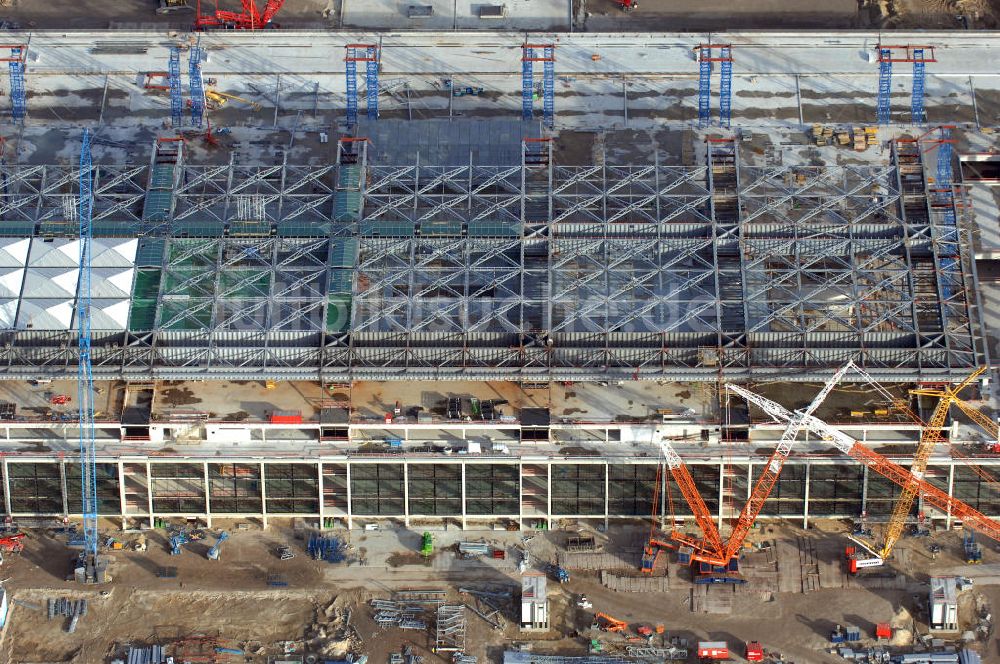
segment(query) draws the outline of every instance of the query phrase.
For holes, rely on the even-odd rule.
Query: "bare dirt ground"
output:
[[[393,591],[410,588],[447,589],[447,602],[472,604],[471,598],[458,592],[460,586],[518,588],[519,578],[512,564],[501,568],[488,561],[460,561],[450,548],[442,547],[429,562],[410,555],[420,536],[410,532],[354,533],[357,549],[367,548],[371,566],[333,565],[309,560],[292,528],[273,527],[267,531],[236,531],[224,546],[220,562],[207,561],[204,554],[212,540],[189,543],[181,556],[169,556],[163,533],[150,536],[148,552],[112,552],[114,581],[105,588],[84,588],[63,580],[68,554],[62,541],[34,532],[23,555],[7,557],[4,566],[5,586],[15,599],[0,649],[0,661],[16,663],[59,662],[105,663],[126,644],[173,643],[198,635],[217,638],[220,646],[246,650],[245,662],[260,663],[288,651],[340,659],[349,651],[380,663],[407,645],[428,664],[450,662],[448,653],[433,653],[433,631],[381,629],[375,625],[368,602],[372,598],[389,599]],[[901,607],[914,617],[917,634],[925,633],[926,581],[931,573],[954,573],[962,568],[960,535],[943,531],[927,539],[903,539],[897,551],[894,579],[851,580],[839,571],[844,541],[840,528],[825,524],[821,530],[803,531],[786,525],[761,527],[752,536],[759,543],[813,542],[823,587],[805,592],[787,590],[798,582],[799,566],[777,556],[779,574],[793,577],[780,593],[761,592],[763,585],[734,593],[732,613],[712,614],[691,611],[697,588],[690,583],[690,571],[671,562],[659,565],[657,573],[668,575],[668,592],[617,593],[603,586],[598,572],[574,570],[569,584],[548,583],[552,625],[547,633],[521,633],[516,626],[516,598],[503,602],[505,627],[497,630],[467,608],[467,652],[486,662],[500,662],[503,649],[512,643],[531,641],[534,652],[583,655],[591,638],[601,637],[608,653],[625,647],[624,637],[591,631],[594,611],[603,611],[629,623],[632,630],[641,625],[665,624],[669,635],[689,640],[725,640],[740,655],[742,641],[756,639],[789,662],[815,664],[844,661],[828,652],[828,635],[836,624],[852,624],[871,635],[877,622],[890,621]],[[90,605],[75,634],[68,634],[66,618],[48,619],[44,608],[49,597],[88,598]],[[537,566],[554,559],[566,540],[565,530],[536,533],[528,545]],[[642,527],[615,528],[610,535],[593,532],[607,553],[629,554]],[[963,604],[965,620],[975,605],[1000,606],[1000,587],[980,579]],[[298,555],[291,561],[279,561],[274,551],[280,543],[288,543]],[[475,533],[493,541],[520,542],[520,533]],[[995,640],[986,646],[984,662],[1000,661]],[[268,587],[266,577],[280,572],[288,587]],[[176,566],[176,579],[157,578],[158,567]],[[746,555],[747,566],[756,565],[768,555],[766,550]],[[987,547],[984,572],[1000,555]],[[932,540],[943,547],[935,559],[927,548]],[[594,605],[586,610],[576,604],[583,593]],[[433,628],[433,609],[420,616]],[[711,588],[710,593],[733,593],[732,588]],[[621,575],[642,576],[635,570],[622,570]]]

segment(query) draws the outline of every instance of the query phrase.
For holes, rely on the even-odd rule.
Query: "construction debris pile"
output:
[[[313,623],[306,629],[304,641],[305,650],[320,657],[343,659],[350,654],[360,652],[364,640],[351,622],[352,609],[343,602],[335,599],[322,610],[317,610]]]

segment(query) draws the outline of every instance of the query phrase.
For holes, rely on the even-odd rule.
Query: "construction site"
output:
[[[781,32],[755,32],[769,9],[741,6],[728,27],[716,9],[536,0],[495,5],[242,1],[242,12],[206,2],[162,1],[106,14],[1,4],[0,91],[0,660],[14,664],[236,664],[658,664],[669,662],[968,664],[1000,661],[992,614],[1000,607],[1000,445],[996,359],[1000,349],[1000,39],[991,5],[966,2],[933,11],[914,3],[801,10]]]

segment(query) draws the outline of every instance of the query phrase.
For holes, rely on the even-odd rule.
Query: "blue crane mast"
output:
[[[78,349],[79,354],[78,375],[79,442],[81,469],[82,504],[84,539],[84,548],[75,567],[76,580],[85,583],[100,583],[106,580],[106,564],[98,555],[95,424],[94,395],[91,352],[91,247],[92,241],[93,181],[89,131],[85,129],[83,134],[80,161],[79,184],[79,220],[80,267],[77,305]]]

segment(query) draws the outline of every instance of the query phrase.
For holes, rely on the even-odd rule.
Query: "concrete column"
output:
[[[347,516],[347,527],[349,531],[353,528],[353,509],[351,489],[351,471],[352,465],[349,461],[346,465],[346,488],[347,504],[346,508]]]
[[[660,482],[659,493],[660,497],[659,501],[660,523],[660,529],[665,529],[664,523],[666,515],[667,503],[667,476],[669,472],[665,465],[657,464],[660,469]],[[670,528],[673,529],[673,524],[670,524]]]
[[[810,488],[811,464],[806,461],[805,468],[804,495],[803,512],[803,528],[808,530]]]
[[[260,465],[260,483],[261,503],[262,527],[266,529],[268,523],[266,499],[266,486],[265,463],[261,462]]]
[[[867,466],[863,467],[862,490],[861,506],[862,513],[867,515],[867,502],[868,492],[869,470]]]
[[[609,493],[610,485],[610,464],[606,462],[604,465],[605,469],[604,496],[605,495],[604,505],[605,517],[605,531],[607,531],[609,526],[610,497]]]
[[[404,462],[403,465],[403,483],[404,515],[404,526],[408,528],[410,524],[409,519],[409,503],[408,480],[408,463]]]
[[[725,466],[724,462],[719,462],[719,469],[718,500],[718,510],[717,527],[721,532],[723,525],[724,495],[724,478]]]
[[[753,473],[752,469],[754,464],[752,462],[748,462],[747,481],[747,485],[746,498],[748,501],[752,494],[753,488]]]
[[[518,523],[519,529],[523,529],[523,520],[524,516],[523,511],[523,485],[524,481],[523,470],[524,464],[520,462],[518,464]]]
[[[11,507],[10,480],[8,464],[8,460],[5,455],[2,460],[3,483],[4,483],[3,489],[4,497],[4,506],[6,514],[10,515],[12,511]]]
[[[123,531],[127,528],[126,515],[126,502],[125,483],[124,462],[119,461],[117,465],[119,484],[119,494],[121,518],[121,527]]]
[[[460,465],[461,473],[461,526],[464,532],[467,526],[466,494],[466,463],[462,461]]]
[[[145,462],[146,474],[147,497],[149,518],[149,527],[151,530],[154,526],[153,497],[153,487],[152,480],[151,465],[149,461]]]
[[[552,477],[551,472],[552,464],[550,463],[545,466],[546,470],[546,475],[547,491],[546,502],[547,506],[546,511],[546,522],[549,530],[551,530],[552,524]]]
[[[323,466],[322,460],[317,463],[318,481],[317,488],[318,486],[319,500],[318,504],[319,522],[319,530],[325,530],[325,506],[324,489]]]
[[[66,473],[64,460],[60,460],[58,463],[60,478],[61,491],[62,497],[63,515],[67,517],[69,513],[68,506],[68,493]],[[82,473],[83,470],[81,466],[81,487],[84,480]],[[85,507],[81,505],[82,510]]]
[[[947,491],[949,496],[953,498],[955,464],[951,463],[949,467],[948,482],[948,486]],[[950,504],[947,510],[946,527],[949,531],[952,526],[953,519]]]
[[[207,461],[203,463],[203,477],[205,497],[206,528],[212,528],[212,515],[210,489],[209,472],[209,465]]]

